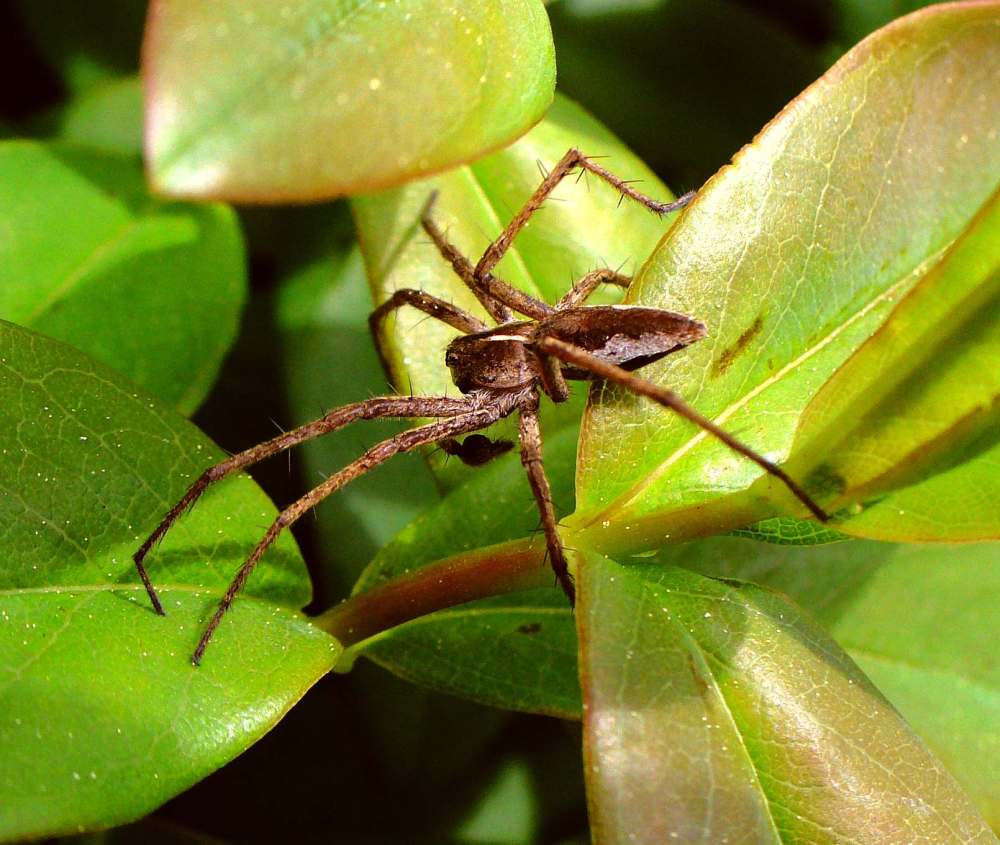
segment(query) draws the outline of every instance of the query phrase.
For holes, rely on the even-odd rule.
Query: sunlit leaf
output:
[[[547,16],[539,0],[478,0],[451,7],[427,0],[381,3],[304,0],[279,4],[262,0],[231,5],[182,0],[153,0],[147,29],[145,51],[147,157],[154,186],[168,194],[264,202],[317,199],[389,186],[460,163],[511,141],[538,120],[551,100],[554,83],[554,56]]]
[[[846,523],[843,529],[856,536],[887,540],[904,538],[911,541],[964,541],[1000,538],[1000,526],[997,519],[997,481],[1000,476],[1000,445],[990,445],[987,449],[955,467],[944,471],[924,481],[894,492],[876,501]]]
[[[819,620],[889,699],[967,791],[994,828],[1000,827],[1000,664],[991,645],[995,634],[995,598],[1000,588],[1000,544],[924,545],[866,542],[847,542],[806,549],[720,537],[662,548],[656,559],[664,566],[682,566],[715,577],[743,579],[783,591]]]
[[[1000,431],[997,427],[1000,400],[1000,203],[998,192],[929,274],[902,300],[884,324],[832,378],[806,410],[796,439],[805,453],[824,452],[817,474],[834,483],[842,500],[877,498],[875,506],[837,526],[844,532],[895,540],[973,540],[1000,537],[1000,518],[994,503],[1000,490],[995,469]],[[912,485],[878,501],[878,494],[908,484]]]
[[[949,247],[972,228],[977,214],[1000,180],[1000,141],[994,124],[1000,105],[994,74],[1000,52],[997,2],[937,7],[896,22],[859,45],[795,101],[706,186],[638,276],[630,292],[631,301],[671,308],[706,321],[709,338],[643,371],[654,380],[677,389],[694,407],[773,460],[784,461],[809,403],[855,351],[884,325],[901,297],[927,276]],[[581,443],[578,498],[580,513],[571,520],[579,541],[608,549],[635,549],[735,526],[799,507],[782,485],[762,479],[760,469],[678,419],[618,390],[604,390],[590,408]],[[819,465],[825,456],[821,447],[795,452],[796,466]],[[829,478],[802,478],[820,496],[831,493]]]

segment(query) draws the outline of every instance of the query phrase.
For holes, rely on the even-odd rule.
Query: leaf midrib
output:
[[[772,810],[772,800],[760,778],[761,767],[757,763],[745,741],[744,736],[730,704],[710,664],[709,655],[701,646],[691,633],[671,615],[668,622],[680,633],[681,640],[689,646],[689,653],[693,655],[704,672],[703,676],[711,679],[712,688],[721,704],[744,757],[750,768],[776,843],[783,845],[785,841],[782,837]],[[667,594],[676,594],[676,591],[666,589]],[[722,600],[732,601],[728,597]],[[746,603],[739,603],[747,608]],[[707,595],[700,598],[708,598]],[[716,596],[711,598],[722,598]]]
[[[31,326],[46,312],[63,299],[110,253],[140,225],[142,219],[133,217],[120,226],[109,236],[94,246],[88,255],[81,260],[34,308],[23,319],[23,324]]]

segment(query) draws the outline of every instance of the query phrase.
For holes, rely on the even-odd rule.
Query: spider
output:
[[[166,615],[143,563],[150,550],[211,484],[300,443],[337,430],[357,420],[388,418],[430,418],[434,420],[384,440],[281,511],[238,571],[201,636],[191,661],[198,666],[216,629],[268,547],[283,531],[330,494],[397,454],[435,444],[471,465],[483,464],[513,446],[475,433],[512,414],[518,413],[521,457],[540,516],[547,552],[556,581],[573,604],[576,593],[559,535],[549,484],[544,471],[538,411],[541,393],[558,403],[570,397],[566,380],[604,380],[617,383],[678,413],[782,481],[817,519],[827,521],[827,515],[788,474],[687,405],[678,395],[631,372],[705,337],[706,327],[694,318],[662,309],[635,305],[587,306],[584,301],[603,283],[627,287],[632,279],[607,268],[587,273],[553,307],[508,284],[492,272],[522,228],[564,177],[576,170],[593,173],[630,199],[661,215],[684,207],[695,196],[693,192],[665,204],[646,196],[573,148],[563,156],[475,266],[448,241],[433,219],[434,194],[421,212],[422,228],[497,325],[492,326],[450,303],[417,289],[399,289],[370,315],[370,325],[378,347],[382,323],[392,311],[408,305],[462,332],[446,347],[445,362],[462,397],[383,396],[336,408],[322,417],[230,457],[204,471],[132,556],[156,613]]]

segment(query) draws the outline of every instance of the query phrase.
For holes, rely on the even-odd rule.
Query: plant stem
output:
[[[355,595],[312,620],[347,647],[418,617],[477,599],[544,586],[552,586],[552,569],[546,565],[544,542],[524,539],[478,550],[442,560],[392,579],[378,586]]]

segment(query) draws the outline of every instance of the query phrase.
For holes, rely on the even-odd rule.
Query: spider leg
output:
[[[590,372],[606,380],[620,384],[635,393],[646,397],[672,410],[714,436],[734,451],[744,456],[781,481],[819,521],[826,522],[830,516],[781,468],[741,442],[709,419],[698,413],[673,391],[660,387],[622,368],[607,362],[574,345],[550,336],[539,338],[537,345],[540,350],[576,367]]]
[[[570,391],[559,360],[547,355],[538,355],[540,364],[539,375],[544,392],[556,403],[560,403],[569,399]]]
[[[655,213],[663,214],[682,208],[694,197],[693,191],[672,202],[661,203],[635,190],[631,186],[585,156],[578,149],[570,149],[548,174],[536,190],[506,228],[486,250],[474,270],[475,278],[482,278],[490,273],[506,252],[514,238],[524,227],[534,212],[538,210],[562,179],[577,167],[593,173],[611,185],[623,195],[640,203]]]
[[[482,332],[488,329],[487,325],[476,317],[453,305],[439,298],[415,289],[401,289],[394,292],[391,297],[372,312],[369,318],[369,326],[384,372],[391,378],[389,363],[381,340],[381,328],[387,316],[392,312],[406,305],[410,306],[467,334]]]
[[[557,581],[569,599],[571,605],[575,604],[575,589],[557,529],[557,522],[549,484],[544,469],[542,454],[542,441],[537,412],[537,396],[533,396],[531,401],[521,405],[519,426],[521,449],[521,461],[527,473],[541,519],[551,565]]]
[[[432,218],[431,213],[436,196],[432,194],[423,211],[421,222],[425,231],[435,244],[441,254],[451,265],[456,274],[477,297],[489,314],[500,324],[511,321],[513,317],[510,309],[538,320],[554,312],[551,306],[533,297],[490,273],[477,275],[468,259],[446,238]]]
[[[291,430],[251,448],[233,455],[204,471],[179,500],[167,513],[160,523],[133,555],[133,560],[155,610],[160,616],[165,613],[143,563],[148,553],[185,511],[192,506],[211,484],[307,440],[335,431],[357,420],[391,417],[455,417],[469,412],[474,408],[467,398],[379,397],[333,409],[322,417]]]
[[[477,409],[440,421],[413,428],[382,441],[369,449],[358,459],[329,477],[322,483],[282,511],[238,571],[205,629],[192,657],[192,663],[198,665],[216,629],[266,551],[284,529],[292,525],[304,514],[328,496],[395,455],[447,438],[485,428],[504,415],[506,408],[496,404]]]
[[[603,268],[589,272],[575,283],[571,289],[556,304],[556,310],[577,306],[583,302],[602,284],[612,284],[628,288],[632,280],[630,276],[624,275],[608,268]]]

